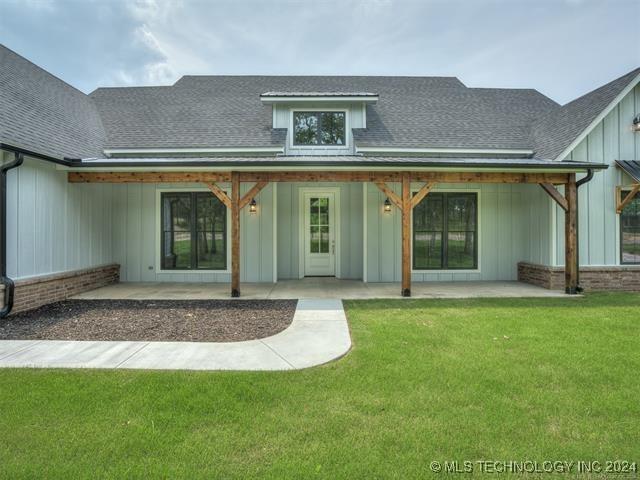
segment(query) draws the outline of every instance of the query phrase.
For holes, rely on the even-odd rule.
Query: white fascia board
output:
[[[470,154],[498,154],[521,155],[532,155],[534,150],[524,149],[476,149],[454,148],[413,148],[391,147],[360,147],[356,146],[356,153],[371,153],[447,153]]]
[[[297,96],[293,97],[261,97],[262,104],[283,103],[302,103],[329,102],[333,103],[342,102],[353,102],[376,103],[378,100],[379,96],[325,96],[321,97],[307,96]]]
[[[639,73],[615,98],[588,126],[555,160],[559,161],[565,159],[588,135],[613,109],[617,105],[621,102],[624,97],[640,82],[640,75]]]
[[[108,156],[126,154],[163,154],[182,153],[186,154],[199,153],[255,153],[268,152],[283,153],[284,149],[283,147],[222,147],[220,148],[130,148],[104,149],[104,154]]]

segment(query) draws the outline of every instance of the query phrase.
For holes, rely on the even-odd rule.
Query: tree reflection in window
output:
[[[162,237],[161,242],[162,260],[162,268],[166,270],[226,270],[226,207],[215,196],[208,192],[163,192],[162,197]]]
[[[294,112],[294,120],[293,124],[294,128],[294,145],[317,145],[338,146],[345,145],[345,119],[346,115],[345,112]]]

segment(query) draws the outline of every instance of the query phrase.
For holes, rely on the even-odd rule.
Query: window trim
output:
[[[339,150],[350,149],[350,110],[347,108],[333,108],[312,107],[308,108],[290,108],[289,121],[289,148],[292,149],[303,150],[308,149],[323,150],[330,149]],[[345,145],[303,145],[295,143],[294,124],[294,117],[296,112],[341,112],[345,114]]]
[[[617,230],[618,236],[617,246],[618,252],[617,259],[618,257],[618,265],[623,266],[640,266],[640,261],[636,262],[627,262],[623,261],[623,238],[622,211],[616,215],[618,226]],[[619,191],[620,196],[616,200],[618,203],[627,194],[632,190],[633,186],[622,186]],[[640,199],[640,191],[635,196],[633,200]]]
[[[475,193],[477,197],[477,203],[476,207],[477,211],[476,219],[477,227],[476,234],[477,238],[476,241],[477,257],[476,268],[472,269],[418,269],[414,268],[413,257],[413,208],[411,211],[411,220],[410,251],[411,273],[414,274],[468,274],[481,274],[482,254],[481,256],[482,236],[482,192],[480,188],[458,189],[438,189],[437,187],[430,192],[433,193]],[[422,184],[415,186],[412,184],[410,189],[412,195],[418,192]]]
[[[226,258],[226,269],[222,270],[210,269],[162,269],[162,193],[187,193],[210,192],[209,188],[195,187],[190,188],[160,188],[156,189],[156,212],[155,231],[156,238],[155,271],[156,274],[183,274],[190,275],[209,274],[213,273],[218,274],[231,274],[231,231],[231,217],[228,207],[226,217],[226,243],[227,247]],[[230,184],[218,184],[224,190],[230,190]]]

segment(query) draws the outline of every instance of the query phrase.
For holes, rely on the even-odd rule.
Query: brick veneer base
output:
[[[586,266],[580,267],[580,285],[586,291],[640,291],[640,265],[636,266],[604,266],[600,267]],[[536,285],[553,290],[564,290],[564,267],[551,267],[543,265],[520,262],[518,266],[518,281]]]
[[[74,295],[103,286],[118,282],[120,269],[119,264],[109,264],[80,270],[70,271],[18,280],[15,283],[14,305],[12,313],[29,310],[50,303],[62,300]],[[4,291],[0,291],[0,299],[4,298]]]

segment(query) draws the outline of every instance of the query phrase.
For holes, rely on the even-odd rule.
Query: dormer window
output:
[[[346,111],[293,111],[293,144],[296,146],[344,146],[346,143]]]

